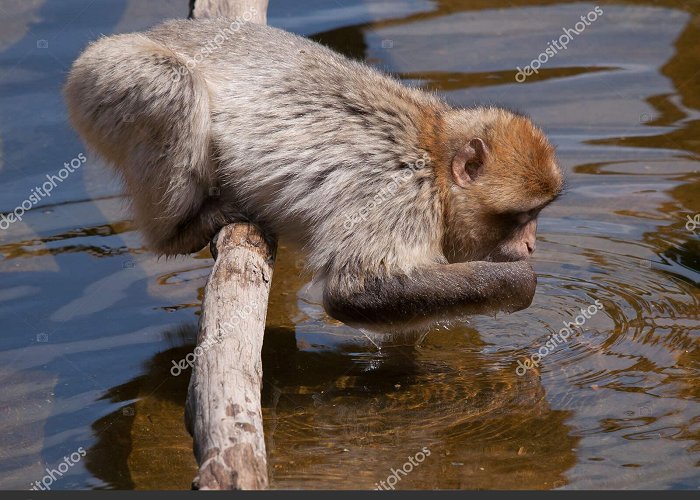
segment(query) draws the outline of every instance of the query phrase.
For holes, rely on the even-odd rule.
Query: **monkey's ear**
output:
[[[465,188],[472,182],[473,182],[482,174],[485,161],[489,151],[484,141],[480,138],[474,138],[462,147],[454,156],[452,162],[452,172],[455,183],[461,187]]]

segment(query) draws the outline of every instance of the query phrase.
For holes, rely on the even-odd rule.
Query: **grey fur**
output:
[[[202,232],[182,231],[187,220],[220,217],[216,210],[206,210],[209,189],[236,206],[226,208],[232,216],[240,211],[283,238],[292,238],[309,248],[309,266],[315,271],[352,265],[367,270],[380,265],[389,269],[439,260],[441,235],[436,233],[442,209],[436,202],[431,168],[427,166],[377,210],[376,216],[348,230],[343,227],[344,220],[393,180],[391,176],[428,153],[417,146],[422,107],[444,107],[430,95],[408,88],[364,65],[349,60],[309,40],[266,26],[244,23],[222,47],[195,64],[193,70],[176,73],[231,22],[226,19],[198,21],[172,20],[146,33],[113,36],[94,42],[74,64],[65,90],[72,122],[90,146],[113,163],[134,199],[136,221],[154,252],[170,255],[194,251],[204,246],[224,219],[196,224]],[[387,246],[387,238],[373,241],[371,235],[391,231],[393,246]],[[221,198],[209,201],[223,210]],[[340,255],[330,241],[344,249]]]

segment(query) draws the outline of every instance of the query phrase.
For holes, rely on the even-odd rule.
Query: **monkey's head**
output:
[[[554,149],[542,131],[527,118],[500,108],[480,108],[452,111],[447,119],[448,156],[443,162],[446,197],[446,232],[444,242],[445,255],[451,263],[476,260],[513,261],[527,259],[535,249],[537,218],[541,210],[556,198],[563,186],[563,175],[556,161]]]

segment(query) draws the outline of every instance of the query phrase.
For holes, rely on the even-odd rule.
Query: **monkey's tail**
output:
[[[211,124],[208,87],[200,73],[187,67],[187,59],[160,43],[138,33],[103,38],[90,45],[74,64],[64,90],[72,123],[89,146],[111,163],[122,177],[131,196],[135,222],[146,238],[147,244],[157,253],[169,255],[194,251],[204,246],[223,222],[215,203],[207,202],[209,191],[215,184],[215,170],[210,153]]]

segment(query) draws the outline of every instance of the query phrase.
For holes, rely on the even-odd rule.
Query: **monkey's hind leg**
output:
[[[111,163],[122,177],[131,196],[136,225],[143,233],[150,248],[157,253],[169,255],[190,252],[206,245],[208,240],[226,220],[214,204],[205,203],[210,189],[214,184],[214,167],[210,157],[210,110],[207,84],[197,71],[188,69],[185,58],[162,44],[138,33],[103,38],[90,45],[74,64],[64,90],[72,123],[90,147]]]

